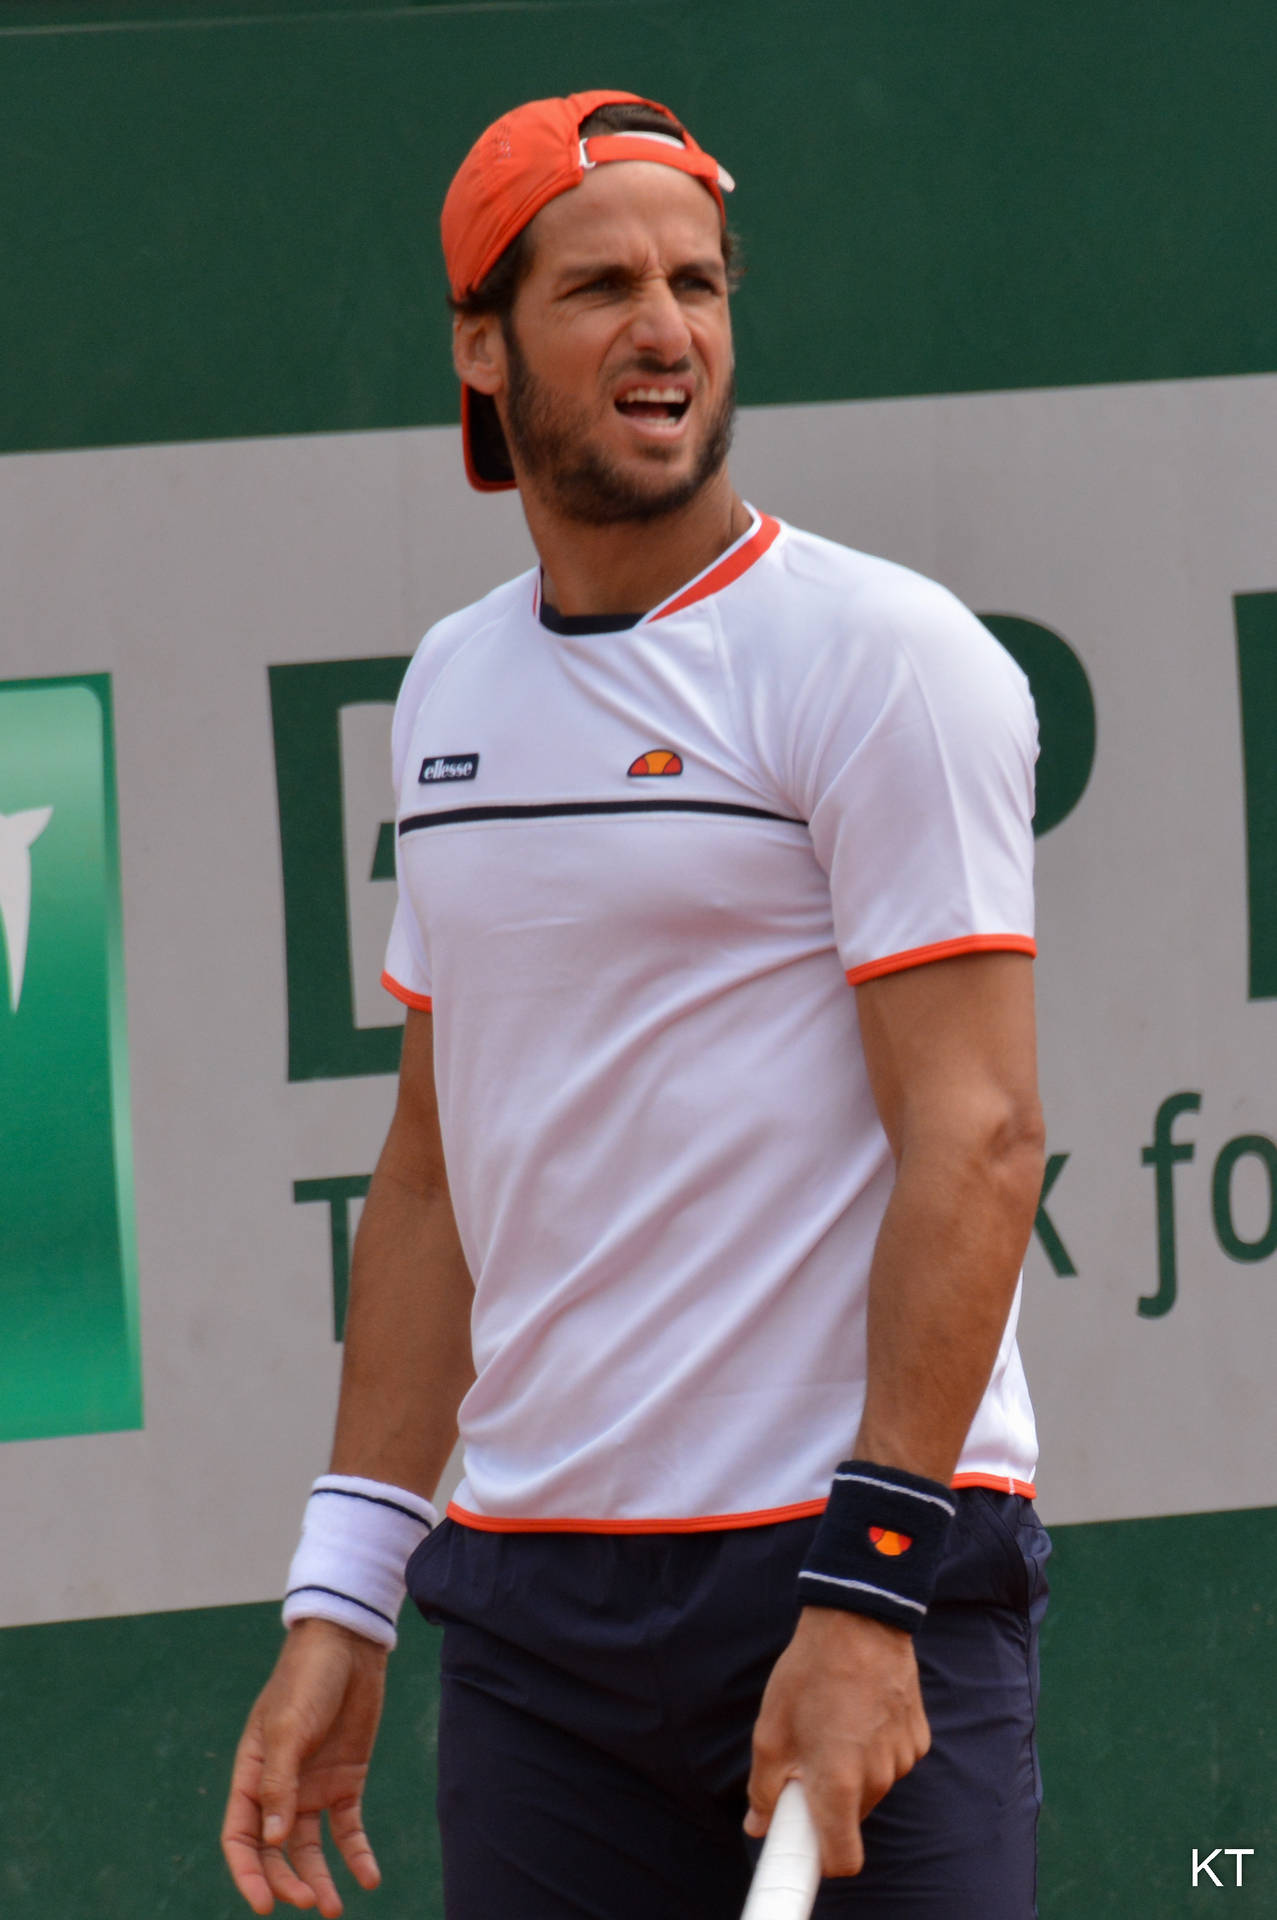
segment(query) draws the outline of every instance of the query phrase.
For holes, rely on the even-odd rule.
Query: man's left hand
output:
[[[930,1748],[930,1731],[923,1706],[912,1639],[907,1633],[867,1616],[834,1609],[806,1607],[790,1644],[775,1666],[766,1688],[754,1732],[746,1833],[761,1839],[783,1784],[791,1777],[801,1778],[821,1844],[822,1872],[826,1877],[858,1874],[865,1860],[859,1825],[889,1790]]]

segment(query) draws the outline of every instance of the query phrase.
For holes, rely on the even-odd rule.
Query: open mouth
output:
[[[680,387],[652,385],[632,388],[615,401],[616,408],[624,417],[656,424],[677,424],[685,415],[690,404],[690,395]]]

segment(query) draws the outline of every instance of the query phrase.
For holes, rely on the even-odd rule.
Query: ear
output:
[[[503,390],[506,382],[506,348],[499,317],[493,313],[473,316],[457,314],[453,321],[453,355],[454,367],[461,382],[481,393],[492,396]]]

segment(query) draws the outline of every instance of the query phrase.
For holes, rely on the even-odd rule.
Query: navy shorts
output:
[[[410,1559],[409,1592],[426,1617],[444,1625],[437,1792],[447,1920],[738,1920],[758,1848],[742,1835],[753,1723],[767,1676],[796,1626],[795,1576],[816,1522],[808,1519],[738,1530],[674,1535],[486,1533],[445,1520]],[[892,1920],[1030,1920],[1035,1913],[1036,1830],[1041,1794],[1035,1747],[1038,1628],[1046,1605],[1048,1538],[1029,1502],[1017,1496],[970,1488],[959,1494],[935,1599],[916,1641],[933,1748],[865,1821],[866,1866],[856,1878],[824,1881],[814,1912],[821,1918],[887,1916]]]

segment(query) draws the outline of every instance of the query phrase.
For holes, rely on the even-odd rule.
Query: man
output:
[[[286,1602],[289,1639],[240,1743],[223,1841],[232,1873],[256,1913],[283,1901],[341,1911],[320,1845],[320,1812],[360,1885],[378,1880],[359,1805],[403,1583],[444,1630],[439,1801],[448,1920],[724,1920],[740,1911],[757,1842],[785,1779],[802,1778],[822,1843],[820,1913],[1023,1920],[1034,1911],[1036,1629],[1045,1599],[1045,1539],[1030,1506],[1035,1437],[1014,1338],[1017,1277],[1043,1175],[1031,990],[1032,706],[1021,674],[975,619],[930,581],[782,526],[737,498],[725,465],[734,401],[724,174],[663,107],[597,92],[521,107],[485,132],[453,181],[443,214],[468,472],[478,487],[517,484],[541,566],[431,630],[407,673],[394,724],[400,895],[385,982],[408,1006],[398,1103],[357,1239],[332,1473],[315,1484]],[[429,1505],[460,1422],[467,1472],[443,1523]]]

